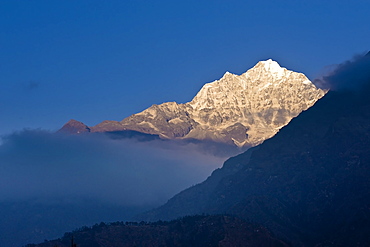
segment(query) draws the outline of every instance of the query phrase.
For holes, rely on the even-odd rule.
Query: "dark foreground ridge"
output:
[[[228,213],[246,219],[250,219],[269,228],[277,236],[283,239],[287,239],[296,246],[369,246],[370,240],[370,75],[370,60],[368,56],[356,63],[348,63],[341,67],[339,73],[328,79],[336,79],[342,74],[340,83],[350,85],[339,91],[331,91],[311,108],[302,113],[276,135],[259,146],[226,161],[223,167],[215,171],[207,180],[176,195],[163,206],[138,217],[141,220],[166,220],[188,215],[205,213],[210,214]]]
[[[72,238],[77,247],[106,247],[157,246],[191,246],[195,247],[216,246],[232,247],[239,246],[258,246],[285,247],[289,245],[272,236],[269,231],[262,227],[234,217],[218,215],[216,216],[191,216],[168,222],[159,221],[154,223],[118,222],[107,224],[103,223],[97,224],[90,228],[84,227],[71,233],[67,233],[60,239],[51,241],[47,241],[39,245],[30,244],[26,247],[70,247]]]

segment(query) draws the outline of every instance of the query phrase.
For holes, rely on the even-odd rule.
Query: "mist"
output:
[[[0,211],[2,215],[0,219],[0,242],[7,246],[21,246],[31,243],[40,242],[47,239],[60,237],[64,232],[73,230],[84,225],[92,225],[99,222],[122,221],[130,220],[136,214],[160,205],[181,191],[206,179],[214,169],[221,167],[225,158],[219,157],[203,152],[198,145],[191,143],[181,143],[160,140],[140,141],[133,138],[129,139],[116,139],[103,134],[71,135],[40,130],[23,130],[2,137],[0,145]]]
[[[24,130],[4,137],[0,150],[0,184],[1,188],[0,197],[2,201],[23,200],[38,198],[46,201],[65,198],[80,198],[95,199],[116,204],[127,206],[157,205],[163,203],[173,195],[190,186],[203,181],[215,169],[221,166],[224,159],[198,152],[195,145],[173,145],[162,141],[140,142],[133,140],[113,140],[104,135],[74,135],[56,134],[40,130]]]

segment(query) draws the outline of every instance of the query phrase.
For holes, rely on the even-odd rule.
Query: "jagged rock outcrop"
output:
[[[282,68],[278,63],[270,59],[259,63],[251,69],[241,75],[236,75],[228,72],[219,80],[205,84],[191,102],[180,104],[173,102],[169,102],[158,105],[153,105],[142,112],[133,115],[120,121],[105,121],[91,128],[91,132],[101,132],[131,130],[149,134],[154,134],[166,139],[187,139],[206,140],[244,147],[254,146],[273,136],[294,117],[311,106],[326,93],[323,90],[316,88],[305,75]]]

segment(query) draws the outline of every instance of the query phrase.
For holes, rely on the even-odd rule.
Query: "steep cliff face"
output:
[[[326,93],[323,90],[316,88],[305,75],[280,67],[278,63],[270,59],[258,63],[251,69],[241,75],[237,75],[226,72],[222,78],[213,82],[205,84],[191,102],[180,104],[170,102],[152,106],[140,113],[131,116],[120,121],[105,121],[91,128],[91,132],[104,132],[109,131],[132,130],[150,134],[155,134],[168,139],[185,139],[208,140],[243,147],[254,146],[273,136],[294,117],[311,106]]]

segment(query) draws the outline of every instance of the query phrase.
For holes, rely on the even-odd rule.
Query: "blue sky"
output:
[[[0,136],[24,128],[56,130],[71,118],[81,121],[91,126],[105,120],[120,120],[151,105],[171,101],[182,103],[190,101],[204,83],[220,78],[226,70],[239,75],[261,60],[272,58],[288,69],[304,72],[311,80],[320,75],[327,66],[340,63],[370,49],[369,15],[370,1],[315,1],[240,1],[236,0],[220,1],[173,1],[114,1],[90,0],[86,1],[20,0],[0,0]]]

